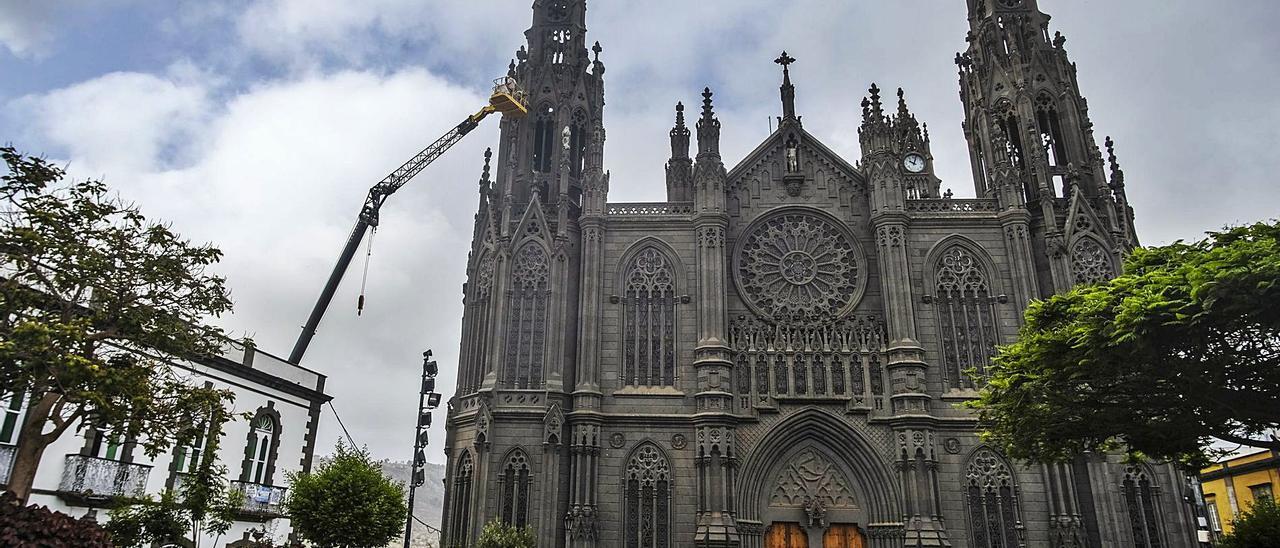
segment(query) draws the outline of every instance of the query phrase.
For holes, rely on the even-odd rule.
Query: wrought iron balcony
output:
[[[75,498],[92,499],[107,499],[115,497],[140,497],[144,494],[151,466],[74,454],[67,455],[59,489],[61,493]]]
[[[7,484],[9,480],[16,452],[16,446],[10,445],[0,445],[0,484]]]
[[[286,488],[239,481],[231,481],[231,485],[234,491],[243,494],[243,498],[241,502],[241,513],[251,516],[270,517],[283,515],[284,511],[283,505],[286,492]]]

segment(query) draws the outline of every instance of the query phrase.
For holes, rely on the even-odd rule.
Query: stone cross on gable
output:
[[[788,69],[788,66],[796,61],[796,59],[788,55],[786,51],[783,51],[781,54],[774,62],[783,66],[785,73]]]

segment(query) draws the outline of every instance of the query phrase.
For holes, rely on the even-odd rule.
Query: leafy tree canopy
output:
[[[1266,434],[1280,426],[1280,223],[1272,222],[1226,229],[1198,242],[1139,249],[1126,259],[1124,274],[1106,283],[1083,286],[1030,305],[1018,341],[1001,348],[992,368],[990,380],[979,399],[968,404],[978,411],[989,440],[1013,457],[1037,461],[1065,460],[1086,451],[1124,449],[1132,454],[1178,461],[1189,466],[1203,466],[1215,453],[1210,447],[1218,440],[1258,447],[1280,448],[1280,443]]]
[[[286,505],[294,530],[304,538],[320,547],[367,548],[384,546],[403,533],[408,510],[405,501],[404,487],[385,476],[366,450],[347,447],[339,441],[334,459],[321,465],[316,472],[309,474],[292,474],[290,492]]]
[[[498,520],[494,520],[486,523],[476,544],[476,548],[535,548],[537,543],[532,531],[526,527],[522,529]]]
[[[1237,519],[1233,521],[1233,529],[1231,533],[1225,536],[1215,545],[1219,548],[1274,548],[1280,545],[1280,507],[1272,498],[1261,498],[1254,501],[1253,505]]]
[[[223,278],[205,272],[222,254],[210,245],[192,245],[164,225],[148,221],[137,208],[114,197],[102,181],[66,182],[64,170],[6,147],[0,151],[7,168],[0,185],[0,391],[30,397],[29,413],[20,433],[9,489],[25,501],[44,449],[74,424],[102,425],[118,437],[136,440],[148,455],[155,456],[173,444],[200,434],[199,417],[231,400],[231,392],[195,387],[164,362],[220,353],[227,340],[219,329],[199,325],[203,319],[230,311],[231,303]]]

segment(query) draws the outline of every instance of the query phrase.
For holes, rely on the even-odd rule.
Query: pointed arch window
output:
[[[251,421],[251,429],[246,450],[247,460],[244,475],[244,481],[261,485],[269,485],[272,480],[278,427],[275,417],[261,412]]]
[[[666,548],[670,546],[671,522],[671,473],[668,460],[652,443],[646,443],[635,450],[628,462],[625,473],[624,504],[624,547],[629,548]]]
[[[523,451],[516,449],[507,458],[500,480],[501,484],[500,489],[503,494],[501,516],[504,523],[520,528],[528,526],[528,520],[530,497],[529,493],[532,480],[528,456]]]
[[[509,293],[504,381],[506,386],[513,388],[530,389],[541,388],[545,347],[549,273],[550,266],[546,251],[537,242],[529,242],[519,249],[514,259],[512,273],[512,287]]]
[[[471,496],[474,462],[469,451],[464,450],[458,459],[453,477],[451,508],[451,514],[448,523],[450,541],[448,545],[457,548],[461,548],[468,545]]]
[[[549,103],[539,106],[535,119],[534,130],[534,144],[531,156],[533,170],[537,172],[550,172],[552,165],[552,157],[556,139],[554,109]]]
[[[624,280],[626,291],[624,302],[624,383],[631,386],[673,386],[675,374],[675,273],[671,262],[660,250],[650,247],[641,251],[629,262]]]
[[[1060,117],[1053,99],[1048,92],[1041,92],[1035,100],[1037,124],[1040,137],[1046,145],[1046,150],[1050,155],[1050,167],[1064,167],[1069,163],[1065,147],[1065,140],[1063,136]]]
[[[1164,548],[1163,538],[1160,532],[1160,516],[1158,503],[1159,491],[1146,469],[1140,466],[1127,466],[1122,486],[1122,491],[1133,536],[1135,548]]]
[[[972,455],[967,466],[966,481],[967,492],[966,501],[972,540],[974,548],[1016,548],[1021,545],[1021,530],[1019,500],[1011,469],[1004,459],[990,449],[982,448]]]
[[[1076,285],[1085,284],[1092,284],[1107,281],[1114,277],[1114,272],[1109,254],[1097,240],[1089,237],[1082,237],[1072,245],[1071,254],[1071,267],[1073,280]]]
[[[969,372],[975,373],[978,379],[984,376],[998,341],[995,319],[995,301],[990,294],[990,276],[975,254],[965,247],[957,245],[947,249],[937,261],[935,271],[935,280],[938,322],[941,344],[944,382],[949,389],[976,388],[975,378]]]

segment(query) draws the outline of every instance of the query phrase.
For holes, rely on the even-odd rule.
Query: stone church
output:
[[[1193,547],[1193,517],[1183,501],[1185,481],[1170,465],[1127,463],[1115,455],[1091,455],[1070,464],[1034,465],[1011,461],[979,440],[974,415],[956,405],[977,395],[996,346],[1014,340],[1028,301],[1113,276],[1136,240],[1123,177],[1108,138],[1103,156],[1062,35],[1052,32],[1036,0],[968,0],[968,49],[956,57],[976,199],[941,194],[927,131],[902,97],[872,85],[861,106],[860,151],[835,151],[805,129],[795,107],[787,53],[781,54],[781,111],[775,131],[743,159],[722,158],[712,90],[704,90],[700,107],[675,106],[664,203],[610,203],[605,157],[604,74],[600,45],[586,38],[586,0],[535,0],[531,27],[508,72],[527,93],[528,117],[503,120],[496,156],[486,155],[467,274],[458,385],[448,416],[444,545],[469,546],[492,519],[532,528],[543,547],[1071,547]]]

